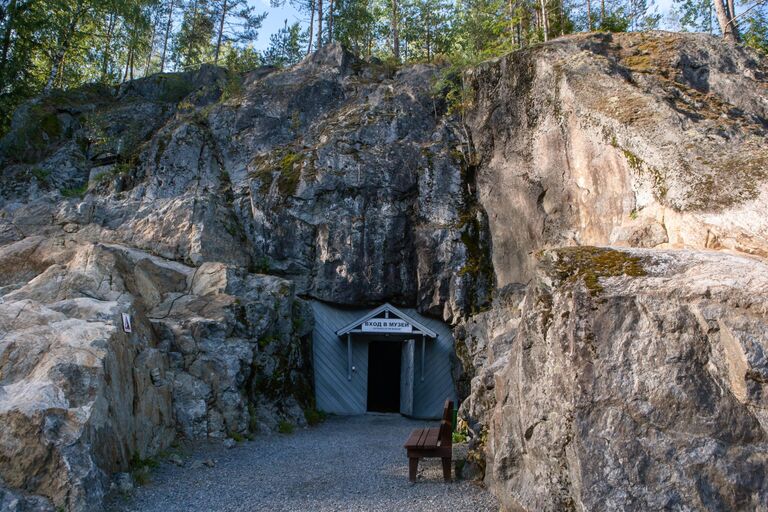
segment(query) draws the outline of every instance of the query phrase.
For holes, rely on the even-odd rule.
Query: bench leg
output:
[[[451,481],[451,458],[449,457],[443,457],[442,459],[441,457],[442,463],[443,472],[444,480],[447,481]]]
[[[416,480],[418,467],[419,459],[415,457],[409,457],[409,480],[414,483]]]

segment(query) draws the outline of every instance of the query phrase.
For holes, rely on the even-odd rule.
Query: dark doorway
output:
[[[400,412],[400,376],[401,354],[401,343],[393,341],[387,341],[381,342],[371,341],[368,348],[368,388],[367,405],[368,411],[385,412]]]

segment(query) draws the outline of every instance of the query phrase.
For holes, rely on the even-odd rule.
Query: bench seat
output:
[[[404,445],[409,461],[409,480],[415,483],[419,460],[426,457],[441,458],[444,478],[447,482],[451,480],[451,459],[452,455],[451,420],[453,401],[447,400],[444,407],[443,416],[440,427],[434,428],[423,428],[413,430]]]

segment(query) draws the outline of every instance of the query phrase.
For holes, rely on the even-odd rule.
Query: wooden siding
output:
[[[354,370],[351,381],[347,379],[347,349],[346,336],[339,338],[334,332],[364,315],[372,309],[342,309],[317,301],[311,301],[315,319],[313,335],[313,354],[317,408],[330,413],[344,415],[364,414],[367,409],[368,359],[368,341],[353,333],[352,349]],[[415,310],[403,308],[403,312],[438,334],[437,340],[426,338],[426,361],[423,382],[421,378],[421,336],[416,337],[413,414],[417,418],[440,418],[444,401],[449,398],[455,401],[456,395],[451,373],[451,355],[453,351],[453,340],[450,328],[444,323],[418,314]]]

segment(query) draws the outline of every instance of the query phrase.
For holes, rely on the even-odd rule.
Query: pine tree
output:
[[[266,64],[282,67],[293,65],[301,60],[304,55],[304,50],[308,37],[306,32],[302,31],[298,21],[289,26],[285,19],[284,27],[270,37],[270,44],[263,57]]]

